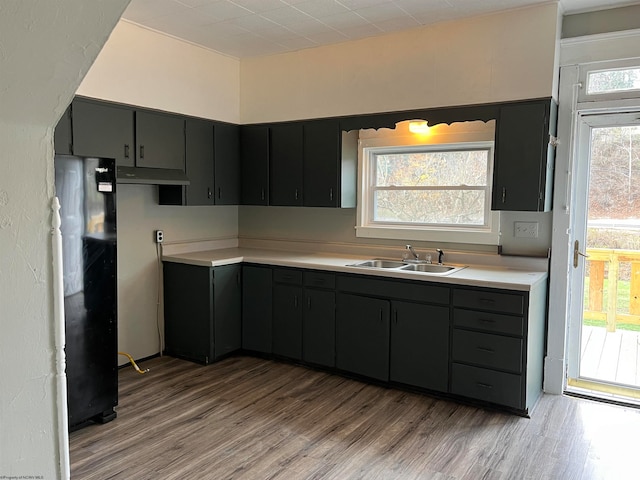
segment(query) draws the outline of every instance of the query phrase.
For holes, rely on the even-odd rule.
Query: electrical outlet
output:
[[[538,238],[538,222],[515,222],[514,236],[518,238]]]
[[[164,239],[164,234],[162,230],[155,230],[155,242],[158,243],[162,243]]]

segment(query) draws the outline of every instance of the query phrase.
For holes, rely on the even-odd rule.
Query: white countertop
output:
[[[513,290],[528,291],[541,282],[546,281],[547,271],[534,271],[511,268],[470,265],[463,269],[447,275],[437,275],[426,273],[387,269],[366,268],[350,266],[351,264],[371,259],[371,257],[324,253],[287,252],[283,251],[242,248],[227,248],[169,255],[163,255],[163,261],[201,266],[212,267],[244,262],[256,264],[291,267],[375,276],[474,286],[480,286]]]

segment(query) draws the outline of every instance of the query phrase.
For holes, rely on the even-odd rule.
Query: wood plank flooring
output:
[[[544,395],[529,419],[463,405],[418,394],[379,387],[293,365],[239,355],[205,367],[168,357],[150,360],[140,365],[151,370],[143,376],[128,368],[120,372],[120,396],[117,419],[105,425],[92,425],[70,434],[71,467],[73,480],[90,479],[217,479],[404,479],[616,479],[639,478],[636,446],[640,423],[638,410],[562,396]]]
[[[607,332],[605,328],[588,326],[583,326],[581,349],[580,377],[627,385],[636,387],[640,387],[640,332],[629,331],[619,329],[615,332]]]

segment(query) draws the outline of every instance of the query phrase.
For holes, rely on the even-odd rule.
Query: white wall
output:
[[[235,123],[239,123],[239,61],[121,20],[78,90],[79,95]],[[238,236],[238,218],[237,207],[167,207],[157,205],[157,186],[119,185],[117,198],[118,220],[118,348],[137,358],[143,358],[158,353],[158,315],[162,326],[162,303],[157,314],[158,280],[155,244],[153,242],[153,230],[164,229],[166,242],[219,238]],[[119,364],[127,363],[126,357],[120,356]]]
[[[553,96],[554,56],[558,25],[558,5],[550,4],[434,25],[403,32],[284,54],[243,60],[241,64],[241,119],[243,123],[250,123],[432,107],[469,104]]]
[[[158,325],[163,332],[163,311],[161,294],[159,313],[157,309],[159,273],[153,231],[163,229],[166,243],[217,238],[238,237],[238,206],[193,207],[159,206],[156,186],[127,185],[119,184],[117,188],[118,244],[118,349],[131,354],[137,359],[156,354],[159,350]],[[121,365],[127,362],[126,357],[122,356],[118,358]]]
[[[59,413],[66,410],[66,402],[56,405],[54,332],[51,238],[51,201],[54,189],[53,162],[53,128],[129,0],[86,2],[82,0],[59,0],[53,3],[30,0],[3,0],[0,6],[0,143],[0,327],[0,475],[10,478],[22,476],[38,476],[49,479],[61,478],[65,470],[60,464],[69,446],[57,442],[62,430],[58,426]]]
[[[555,96],[557,64],[556,45],[559,32],[558,8],[554,3],[420,28],[367,39],[266,57],[245,59],[241,63],[241,118],[243,123],[250,123],[480,103]],[[395,242],[356,238],[354,228],[356,221],[355,210],[240,207],[240,225],[241,237],[318,239],[340,243],[374,243],[387,245]],[[550,245],[552,216],[541,213],[508,213],[502,213],[501,226],[503,251],[513,254],[545,255]],[[516,239],[513,234],[515,221],[538,221],[540,238],[531,240]],[[446,247],[487,251],[486,247],[450,244]]]
[[[239,123],[240,93],[240,61],[121,20],[77,91],[79,95],[217,120]]]

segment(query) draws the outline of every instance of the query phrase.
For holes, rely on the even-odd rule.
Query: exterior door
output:
[[[568,390],[578,390],[598,396],[603,394],[640,398],[640,353],[637,348],[640,331],[640,304],[637,299],[640,289],[640,192],[637,187],[640,183],[640,112],[608,114],[584,112],[578,115],[574,174],[574,207],[571,266],[568,377]]]

